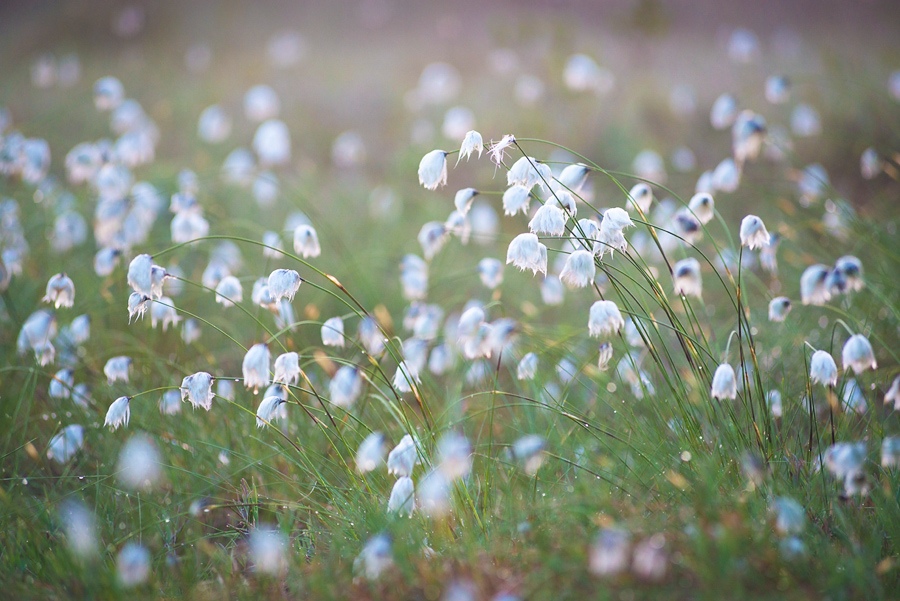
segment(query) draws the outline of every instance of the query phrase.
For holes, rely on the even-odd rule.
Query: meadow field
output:
[[[900,576],[900,6],[892,2],[672,1],[432,3],[380,0],[323,3],[58,1],[4,3],[0,18],[0,599],[421,599],[446,601],[596,599],[899,599]]]

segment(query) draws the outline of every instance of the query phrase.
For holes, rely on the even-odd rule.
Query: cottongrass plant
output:
[[[851,254],[808,267],[801,276],[777,266],[779,244],[801,251],[801,243],[775,213],[760,216],[722,212],[772,142],[767,121],[724,94],[711,108],[712,127],[732,130],[732,152],[687,192],[612,171],[559,144],[507,134],[487,145],[478,130],[460,128],[460,150],[431,150],[421,158],[416,175],[429,216],[391,260],[399,269],[388,279],[334,260],[342,232],[314,213],[289,215],[282,228],[266,222],[251,235],[228,234],[205,208],[205,196],[220,183],[184,171],[170,200],[169,247],[147,239],[162,212],[162,196],[134,183],[131,170],[155,149],[150,118],[126,99],[119,80],[103,78],[95,87],[95,106],[116,112],[113,129],[149,137],[123,158],[89,142],[65,159],[69,180],[96,195],[94,277],[104,278],[127,342],[90,339],[110,322],[85,299],[83,274],[55,274],[45,286],[44,306],[22,320],[16,345],[29,396],[40,397],[57,429],[38,447],[36,439],[16,442],[36,462],[93,479],[83,489],[154,524],[139,523],[134,542],[115,534],[118,521],[79,505],[66,506],[56,530],[80,562],[106,552],[122,589],[156,586],[189,557],[212,575],[276,589],[332,569],[338,582],[374,588],[418,574],[496,568],[526,596],[548,589],[518,563],[518,553],[543,574],[541,553],[556,553],[561,570],[607,582],[662,586],[743,573],[748,563],[735,548],[746,546],[794,582],[806,582],[801,568],[817,551],[858,577],[863,570],[846,551],[865,549],[887,584],[896,584],[893,567],[898,447],[890,412],[900,404],[898,361],[884,333],[864,312],[875,302],[884,304],[884,320],[899,313],[882,285],[870,286],[871,267]],[[247,192],[262,206],[277,206],[288,185],[262,191],[253,183],[291,161],[293,143],[275,90],[259,85],[244,96],[245,117],[256,129],[249,147],[234,149],[223,162],[221,184]],[[202,141],[220,145],[231,135],[230,118],[210,106],[197,124]],[[598,67],[578,58],[565,77],[573,90],[602,90],[604,78]],[[419,98],[429,98],[454,82],[446,64],[420,81]],[[635,163],[643,175],[666,176],[660,155],[646,150]],[[794,109],[796,135],[816,135],[818,115]],[[729,44],[737,61],[753,60],[755,46],[740,37]],[[772,102],[785,102],[788,86],[776,80],[765,89]],[[11,205],[4,217],[6,241],[17,231]],[[727,558],[711,565],[702,549],[713,547]],[[350,153],[346,136],[334,155],[348,160]],[[44,153],[34,151],[31,168],[41,170]],[[358,289],[350,276],[379,280]],[[825,194],[807,181],[804,197]],[[834,359],[844,333],[840,370]]]

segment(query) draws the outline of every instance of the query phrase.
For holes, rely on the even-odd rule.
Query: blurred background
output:
[[[364,151],[353,174],[338,160],[342,175],[375,178],[391,170],[398,152],[456,146],[454,127],[442,127],[447,109],[462,105],[487,140],[509,132],[564,141],[578,135],[581,151],[609,167],[626,169],[640,150],[648,147],[666,158],[679,145],[691,147],[700,170],[712,167],[730,149],[728,135],[710,146],[708,115],[714,99],[725,91],[736,96],[740,105],[764,111],[763,81],[774,72],[791,78],[796,100],[813,104],[837,136],[886,137],[877,107],[860,105],[874,84],[883,92],[889,74],[900,66],[896,33],[900,28],[900,3],[888,1],[776,1],[747,2],[623,0],[599,2],[408,2],[393,0],[318,2],[155,2],[135,3],[77,0],[65,2],[4,2],[0,8],[0,100],[27,135],[45,137],[53,147],[72,147],[94,123],[97,137],[107,134],[105,119],[90,106],[91,85],[99,76],[114,75],[122,81],[129,96],[137,99],[163,132],[157,156],[190,161],[197,171],[222,160],[215,150],[196,143],[199,111],[215,102],[237,117],[245,90],[256,84],[268,84],[277,92],[296,146],[291,168],[300,173],[333,169],[332,148],[340,133],[355,132],[356,151]],[[589,56],[600,69],[598,83],[563,86],[566,60],[576,52]],[[442,90],[431,97],[415,94],[426,65],[440,61],[453,67]],[[865,146],[846,144],[832,156],[817,157],[828,167],[856,158]],[[230,142],[250,138],[253,127],[236,118]],[[787,121],[788,108],[763,113],[768,119]],[[737,28],[751,34],[744,47],[732,37]]]

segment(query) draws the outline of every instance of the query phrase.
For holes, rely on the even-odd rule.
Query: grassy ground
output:
[[[513,6],[428,8],[372,2],[329,10],[317,6],[157,5],[146,7],[143,32],[124,40],[110,33],[115,6],[72,2],[43,7],[12,6],[0,22],[0,100],[23,135],[47,139],[59,190],[41,197],[17,176],[0,179],[0,197],[15,199],[30,252],[3,295],[0,383],[0,580],[12,598],[294,598],[451,599],[453,583],[469,583],[477,600],[509,593],[526,599],[635,598],[897,598],[900,474],[880,462],[881,441],[900,434],[896,412],[882,401],[899,369],[900,290],[896,244],[900,104],[887,93],[887,77],[900,63],[892,38],[898,15],[890,6],[770,7],[771,22],[734,6],[700,9],[650,3],[572,10]],[[598,262],[598,287],[566,291],[563,305],[544,305],[536,278],[507,264],[499,289],[483,287],[475,267],[483,257],[505,260],[508,242],[527,229],[528,218],[501,216],[506,172],[485,158],[450,165],[449,184],[431,193],[416,184],[416,166],[426,151],[458,147],[440,133],[444,112],[458,103],[470,108],[486,141],[513,132],[520,140],[508,155],[595,165],[578,218],[626,205],[635,154],[648,147],[665,156],[668,179],[653,192],[679,206],[691,198],[698,176],[731,154],[731,134],[709,125],[710,105],[726,91],[774,125],[788,128],[793,107],[804,101],[819,110],[824,132],[795,140],[783,160],[748,163],[737,191],[715,193],[717,215],[695,245],[676,244],[660,257],[651,235],[666,237],[670,219],[625,230],[631,249]],[[134,169],[135,179],[152,182],[168,202],[183,168],[195,170],[211,238],[173,246],[165,207],[146,242],[132,249],[110,277],[93,273],[94,239],[59,254],[50,246],[62,188],[74,193],[74,209],[92,223],[97,198],[90,186],[66,184],[65,155],[76,143],[110,137],[108,116],[93,108],[91,85],[102,75],[115,75],[161,129],[155,162]],[[517,322],[515,345],[486,361],[458,360],[443,376],[424,371],[415,395],[390,387],[406,328],[399,265],[404,254],[423,254],[415,236],[424,222],[447,219],[456,190],[471,186],[499,218],[495,235],[449,240],[430,262],[427,301],[456,316],[472,298],[484,304],[490,322],[507,316]],[[418,484],[438,461],[435,446],[447,432],[462,432],[472,445],[472,473],[452,485],[452,511],[442,519],[417,511],[410,519],[385,511],[395,478],[383,467],[361,475],[353,464],[358,445],[374,430],[396,445],[407,431],[418,435],[423,463],[412,474]],[[245,346],[271,339],[272,356],[296,350],[305,375],[277,426],[257,429],[255,415],[262,396],[237,384],[234,400],[215,398],[210,412],[184,405],[179,416],[162,416],[156,403],[195,371],[239,379]],[[277,204],[260,209],[249,190],[222,182],[219,167],[232,148],[250,145],[255,127],[240,114],[244,91],[261,82],[277,90],[294,145],[291,164],[275,170],[282,183]],[[43,366],[15,349],[22,322],[38,308],[49,276],[65,271],[76,284],[75,306],[54,311],[60,328],[81,313],[91,316],[91,336],[72,358],[75,382],[90,386],[87,406],[50,396],[49,386],[61,363]],[[168,268],[177,264],[188,283],[174,301],[181,317],[197,316],[203,335],[185,345],[180,328],[152,329],[149,317],[128,325],[126,264],[143,251]],[[842,370],[834,392],[809,380],[810,346],[839,357],[850,332],[869,337],[879,368],[856,376],[869,411],[857,415],[840,402],[853,374]],[[829,264],[853,254],[862,262],[866,288],[816,307],[800,304],[799,276],[811,263]],[[252,283],[278,267],[296,269],[305,280],[293,302],[296,326],[284,332],[249,297]],[[224,236],[238,244],[245,301],[225,310],[200,283],[211,255]],[[290,251],[284,219],[298,209],[308,216],[323,243],[321,257],[266,259],[258,244],[266,230],[280,231]],[[834,441],[865,442],[867,495],[852,494],[817,460]],[[457,98],[434,106],[410,107],[409,96],[426,64],[439,60],[455,64],[463,82]],[[120,453],[136,433],[144,433],[159,452],[162,476],[149,487],[133,490],[122,482]],[[606,97],[564,87],[563,66],[573,52],[584,52],[615,73],[616,85]],[[738,224],[750,212],[781,236],[777,276],[758,268],[757,253],[740,247]],[[605,578],[591,571],[590,555],[600,532],[611,527],[630,532],[629,569]],[[70,88],[35,89],[30,66],[44,52],[79,54],[81,80]],[[636,336],[588,337],[588,310],[603,295],[634,320]],[[270,34],[295,27],[306,39],[306,56],[290,69],[277,69],[264,56]],[[329,402],[328,381],[343,363],[367,374],[362,396],[349,411]],[[251,535],[265,524],[284,535],[286,566],[273,575],[262,573]],[[199,112],[217,102],[234,117],[233,133],[222,145],[205,145],[195,134]],[[86,557],[73,552],[66,502],[81,502],[93,517],[97,552]],[[674,295],[668,265],[687,256],[701,261],[703,301]],[[761,58],[748,66],[728,61],[728,28],[747,22],[761,40]],[[721,361],[749,367],[736,401],[710,399],[710,375]],[[381,533],[390,536],[393,567],[367,579],[354,564],[367,542]],[[378,361],[362,352],[354,335],[362,313],[375,315],[388,337],[389,352]],[[359,133],[367,149],[364,165],[340,168],[331,161],[332,140],[349,129]],[[121,582],[120,551],[137,542],[150,553],[150,575],[131,589]],[[84,425],[84,447],[65,464],[47,458],[49,439],[72,423]],[[822,163],[831,179],[821,198],[805,207],[796,188],[802,168]],[[543,465],[532,476],[511,453],[514,441],[531,433],[544,439]],[[779,72],[794,81],[787,105],[770,105],[763,96],[765,77]],[[671,87],[684,82],[696,91],[696,113],[678,118],[668,106]],[[546,91],[533,107],[517,103],[514,90],[520,74],[538,76]],[[113,431],[102,425],[111,401],[132,395],[130,425]],[[342,315],[350,342],[342,350],[322,345],[321,324]],[[778,498],[798,501],[804,519],[795,534],[778,527]],[[869,146],[888,159],[886,170],[869,181],[860,175],[859,156]],[[102,370],[109,357],[133,358],[130,381],[108,384]],[[195,43],[206,43],[213,55],[207,70],[190,72],[183,55]],[[648,379],[634,390],[617,366],[632,351]],[[508,74],[491,70],[488,56],[498,48],[512,48],[519,64]],[[786,323],[768,321],[768,301],[783,294],[795,301]],[[668,157],[681,144],[693,149],[697,167],[677,173]],[[536,379],[517,380],[516,363],[529,350],[540,357]],[[397,198],[386,215],[372,209],[371,192],[381,185]],[[599,342],[609,339],[615,352],[608,370],[597,369]],[[569,251],[559,238],[546,237],[551,263]],[[765,398],[772,389],[782,393],[783,415],[772,415]],[[786,27],[798,32],[799,51],[783,49]],[[665,567],[662,575],[640,570],[647,556]],[[441,324],[435,343],[457,341]],[[413,131],[430,125],[434,133],[416,141]]]

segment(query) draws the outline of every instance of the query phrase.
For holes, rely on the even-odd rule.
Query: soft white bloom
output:
[[[488,332],[487,345],[491,353],[498,354],[509,346],[518,329],[518,324],[514,319],[508,318],[502,318],[496,320],[490,324],[490,328]]]
[[[777,390],[774,389],[767,392],[766,396],[766,400],[771,412],[774,417],[778,418],[782,417],[783,409],[782,394]]]
[[[564,267],[559,276],[561,281],[573,287],[586,287],[593,283],[596,272],[593,253],[583,250],[577,250],[569,254]]]
[[[511,447],[511,451],[513,458],[520,462],[525,473],[529,475],[534,475],[537,471],[543,462],[544,457],[543,453],[546,443],[542,437],[533,434],[524,436],[516,440]]]
[[[558,178],[558,182],[568,189],[575,193],[579,193],[587,178],[591,170],[588,166],[579,163],[566,166],[560,174]]]
[[[519,184],[515,184],[507,189],[504,193],[502,198],[502,202],[505,215],[512,216],[521,211],[523,214],[528,212],[530,201],[532,197],[529,188]]]
[[[658,153],[649,149],[645,149],[638,153],[632,161],[632,168],[638,177],[646,180],[653,181],[659,184],[664,184],[667,178],[664,161]]]
[[[455,363],[455,355],[450,344],[446,343],[442,343],[437,345],[431,350],[428,361],[428,369],[432,374],[440,376],[447,372]]]
[[[463,217],[467,215],[475,198],[479,193],[475,188],[465,188],[460,190],[455,194],[454,201],[454,205],[458,213]]]
[[[873,179],[883,170],[884,164],[882,160],[875,149],[869,146],[861,155],[860,160],[860,169],[863,179]]]
[[[201,337],[201,329],[196,319],[188,318],[183,323],[181,337],[185,344],[190,345]]]
[[[810,361],[810,378],[813,383],[819,383],[828,386],[835,386],[837,382],[837,367],[833,358],[828,352],[821,350],[816,350],[813,354]]]
[[[740,236],[741,244],[748,247],[751,250],[762,247],[769,244],[770,236],[766,229],[762,220],[758,217],[754,215],[748,215],[743,218],[740,227]]]
[[[246,148],[237,148],[228,154],[223,163],[222,168],[222,179],[228,183],[246,187],[250,185],[254,178],[255,166],[255,159],[252,153]]]
[[[538,208],[529,224],[529,228],[533,233],[538,234],[542,233],[553,236],[562,236],[565,232],[565,225],[567,221],[566,213],[559,207],[555,199],[551,199]]]
[[[777,297],[770,301],[768,311],[769,320],[775,322],[783,322],[792,307],[792,303],[789,298],[781,296],[782,297]]]
[[[719,365],[714,373],[711,390],[711,396],[715,399],[735,399],[737,396],[737,382],[735,372],[731,365],[724,363]]]
[[[159,408],[162,415],[172,415],[180,413],[182,405],[182,398],[179,390],[168,390],[163,395],[159,403]]]
[[[882,444],[881,451],[881,465],[886,468],[895,467],[900,466],[900,437],[885,437]]]
[[[530,380],[534,378],[536,374],[539,360],[537,355],[533,352],[529,352],[519,361],[517,368],[517,378],[520,380]]]
[[[532,233],[524,233],[519,235],[511,241],[508,249],[506,263],[508,264],[512,263],[521,270],[531,269],[535,275],[538,272],[546,274],[547,270],[547,250],[546,246],[539,242],[538,237]]]
[[[221,304],[225,307],[230,307],[242,301],[242,288],[239,280],[234,276],[229,275],[220,280],[216,287],[216,302]]]
[[[789,81],[785,76],[772,76],[768,77],[765,83],[765,96],[767,101],[772,104],[783,104],[789,99],[791,86]]]
[[[299,355],[295,352],[288,352],[278,356],[275,361],[273,381],[282,383],[286,385],[296,384],[299,380],[301,371],[299,364]]]
[[[728,94],[723,94],[717,98],[712,107],[710,115],[710,121],[713,127],[720,130],[730,127],[734,122],[738,113],[737,103],[734,97]]]
[[[737,28],[731,34],[728,40],[727,47],[728,55],[731,60],[738,63],[749,63],[753,62],[759,58],[760,50],[760,45],[757,36],[750,30],[743,28]]]
[[[90,317],[86,313],[73,319],[69,328],[69,332],[72,338],[72,342],[77,345],[87,342],[90,337]]]
[[[421,160],[418,169],[418,173],[419,183],[429,190],[434,190],[447,183],[447,163],[446,159],[447,153],[442,150],[433,150],[425,155]]]
[[[267,231],[263,233],[262,243],[265,245],[262,251],[263,257],[273,259],[281,259],[283,247],[281,238],[277,232],[271,231]]]
[[[404,362],[412,372],[418,374],[423,370],[427,361],[428,341],[413,337],[407,339],[402,342],[401,352]]]
[[[545,183],[549,184],[552,178],[552,174],[548,165],[539,162],[531,157],[523,156],[512,165],[507,173],[507,182],[508,186],[521,185],[530,190],[536,185],[544,186]]]
[[[716,167],[711,176],[711,185],[713,189],[730,193],[736,191],[740,185],[741,175],[741,170],[734,160],[730,157],[721,161]]]
[[[484,258],[478,263],[477,270],[483,285],[492,290],[497,288],[503,282],[503,263],[497,259],[491,258]]]
[[[95,556],[98,549],[98,543],[96,535],[96,520],[94,514],[80,502],[67,500],[60,506],[59,516],[63,523],[66,542],[71,552],[77,557],[86,558]]]
[[[402,476],[396,481],[392,489],[387,508],[388,512],[395,512],[409,516],[415,511],[415,488],[412,479],[406,476]]]
[[[424,224],[420,230],[417,239],[423,250],[423,254],[426,260],[431,260],[440,250],[448,238],[448,232],[443,223],[436,221],[432,221]]]
[[[74,297],[75,291],[74,284],[71,279],[64,273],[54,275],[50,278],[46,286],[46,293],[42,300],[49,303],[54,302],[55,308],[66,307],[72,307],[74,303]]]
[[[798,104],[791,113],[790,122],[792,131],[796,136],[803,137],[810,137],[820,134],[822,130],[821,120],[818,112],[811,106],[807,104]]]
[[[69,398],[71,394],[71,390],[74,386],[74,370],[66,368],[58,371],[51,380],[48,389],[48,393],[51,398]]]
[[[602,577],[610,577],[618,575],[627,569],[630,557],[631,538],[629,533],[623,530],[613,529],[603,529],[596,537],[589,550],[589,569],[592,574]]]
[[[360,320],[358,328],[358,335],[360,340],[368,353],[374,357],[380,356],[383,352],[385,348],[385,338],[379,327],[378,322],[372,317],[367,315]]]
[[[176,215],[172,220],[170,224],[170,229],[172,241],[177,244],[186,243],[207,236],[209,232],[209,223],[198,210],[192,210],[183,212]]]
[[[461,434],[453,432],[448,432],[439,439],[436,449],[439,470],[445,474],[448,479],[464,478],[471,470],[473,459],[471,446],[467,438]]]
[[[157,301],[155,300],[150,302],[150,306],[151,326],[155,328],[157,324],[161,322],[163,331],[166,331],[170,324],[174,325],[178,323],[180,319],[174,306],[172,299],[164,296]]]
[[[232,125],[231,120],[222,108],[217,105],[211,105],[201,112],[198,122],[197,132],[199,137],[206,142],[212,144],[219,143],[227,139],[231,132]]]
[[[866,460],[866,442],[851,443],[839,442],[829,447],[824,454],[822,460],[822,464],[834,475],[839,479],[843,479],[852,474],[861,471]]]
[[[377,580],[384,571],[389,569],[395,564],[392,557],[391,540],[387,534],[380,534],[373,537],[367,541],[360,554],[354,561],[353,571],[365,580]]]
[[[749,110],[744,110],[739,115],[732,128],[732,143],[734,158],[737,165],[742,165],[747,161],[755,160],[760,153],[766,134],[766,121],[761,115]]]
[[[97,80],[93,85],[94,101],[95,107],[100,111],[109,111],[119,106],[124,99],[124,88],[120,81],[114,77],[110,76],[106,76]]]
[[[605,342],[600,345],[598,353],[598,369],[601,371],[605,371],[608,367],[609,363],[613,356],[613,348],[610,342]]]
[[[114,430],[122,425],[127,426],[130,418],[130,397],[124,396],[115,400],[109,407],[105,417],[104,426],[108,425]]]
[[[270,354],[267,345],[263,343],[259,343],[252,346],[245,355],[242,365],[242,370],[245,386],[249,389],[257,390],[258,388],[268,386],[270,381],[269,377],[270,371]]]
[[[311,225],[301,224],[294,231],[294,247],[295,251],[304,258],[313,257],[318,257],[321,253],[321,249],[316,230]]]
[[[900,70],[896,70],[891,73],[888,79],[888,90],[893,99],[900,102]]]
[[[359,446],[356,456],[356,465],[359,472],[364,474],[374,470],[383,462],[386,450],[385,446],[386,440],[385,435],[380,432],[373,432],[367,436]]]
[[[679,295],[702,297],[702,280],[700,271],[701,269],[699,261],[693,257],[679,260],[673,267],[674,292]]]
[[[672,219],[672,229],[675,235],[683,239],[688,244],[696,244],[701,238],[703,233],[701,223],[697,217],[693,214],[689,208],[682,208],[675,213]]]
[[[701,224],[705,224],[712,220],[714,216],[714,200],[710,193],[697,193],[690,199],[689,208]]]
[[[547,306],[555,306],[560,305],[564,302],[565,290],[561,280],[556,275],[548,275],[541,280],[540,289],[542,300]]]
[[[357,369],[353,366],[346,365],[339,368],[335,373],[329,384],[329,393],[331,403],[339,407],[347,408],[351,407],[361,393],[363,381],[359,374]]]
[[[154,264],[151,269],[151,299],[161,299],[163,296],[163,286],[167,276],[165,268]]]
[[[101,277],[109,276],[115,269],[119,262],[122,253],[121,249],[105,246],[96,253],[94,260],[94,269],[96,274]]]
[[[759,263],[762,268],[774,276],[778,273],[777,251],[781,238],[778,234],[771,234],[769,243],[761,248],[759,252]]]
[[[814,163],[804,168],[797,183],[799,191],[801,195],[801,205],[806,206],[813,201],[818,200],[826,194],[830,185],[830,181],[828,173],[824,166],[818,163]]]
[[[285,165],[291,160],[291,142],[289,130],[285,123],[276,119],[271,119],[260,124],[254,135],[252,145],[259,159],[261,166],[276,165]]]
[[[322,343],[327,346],[344,347],[345,343],[344,334],[344,327],[342,317],[334,317],[329,319],[322,325],[321,330]]]
[[[267,526],[259,526],[252,529],[248,538],[249,555],[255,572],[276,576],[284,573],[288,567],[289,540],[279,531]]]
[[[632,188],[628,195],[628,201],[627,208],[633,211],[637,206],[644,215],[649,212],[651,204],[653,200],[653,192],[649,185],[645,183],[639,183]]]
[[[625,324],[624,320],[615,302],[602,300],[594,302],[590,309],[588,328],[589,326],[589,334],[594,337],[598,337],[607,334],[613,334],[618,332]]]
[[[872,347],[867,338],[860,334],[855,334],[846,341],[842,350],[842,357],[843,369],[846,371],[850,366],[857,375],[868,369],[877,369],[877,364]]]
[[[493,141],[489,150],[489,154],[492,161],[495,165],[499,166],[503,161],[505,157],[505,150],[515,144],[516,140],[512,134],[507,134],[502,137],[500,141],[495,143]]]
[[[592,219],[586,218],[578,220],[577,225],[570,239],[573,247],[576,248],[580,247],[593,253],[600,238],[600,228],[598,223]]]
[[[227,400],[233,401],[235,397],[234,388],[234,381],[232,380],[219,378],[217,381],[216,395]]]
[[[474,130],[470,130],[465,135],[462,142],[458,158],[457,163],[464,157],[468,160],[471,154],[477,151],[479,159],[480,158],[484,148],[481,134]]]
[[[137,256],[130,262],[127,275],[127,282],[135,292],[147,297],[152,297],[151,284],[152,286],[151,273],[153,265],[152,258],[149,254],[142,254]]]
[[[419,508],[426,516],[437,518],[444,516],[450,511],[452,482],[449,477],[440,469],[434,469],[420,480],[416,490],[416,496]]]
[[[611,255],[616,248],[623,252],[627,249],[627,242],[622,233],[625,228],[634,226],[633,222],[624,209],[616,207],[607,210],[604,214],[600,226],[599,239],[594,252],[601,257],[608,251]]]
[[[249,89],[244,96],[244,109],[245,115],[248,120],[258,122],[275,117],[279,114],[280,108],[280,101],[276,92],[270,87],[266,85],[257,85]]]
[[[215,395],[212,389],[214,378],[208,372],[198,372],[184,378],[181,385],[181,393],[182,401],[188,400],[194,408],[201,407],[209,411]]]
[[[476,334],[480,325],[485,322],[485,313],[481,306],[474,305],[466,309],[459,318],[457,325],[457,336],[460,341]]]
[[[897,376],[893,381],[889,389],[885,394],[884,399],[885,404],[893,403],[895,410],[900,410],[900,376]]]
[[[286,297],[289,301],[292,301],[302,282],[302,279],[298,272],[288,269],[275,269],[268,277],[266,282],[274,303]]]
[[[428,264],[421,258],[415,255],[405,255],[401,263],[401,273],[400,278],[403,289],[403,295],[406,300],[421,300],[426,296],[428,285]]]
[[[118,380],[122,380],[127,383],[129,379],[129,373],[132,363],[132,358],[125,356],[118,356],[109,359],[106,363],[103,370],[110,384]]]
[[[149,551],[141,545],[136,543],[131,542],[125,544],[120,551],[117,558],[117,573],[119,581],[124,588],[132,588],[145,582],[150,574],[150,563],[151,559]]]
[[[415,440],[410,434],[406,434],[396,446],[388,455],[387,462],[388,474],[403,477],[407,477],[412,475],[414,467],[417,461],[417,453]]]
[[[211,259],[202,275],[201,283],[208,288],[215,288],[222,279],[230,274],[230,269],[222,261]]]
[[[468,108],[464,106],[454,106],[446,111],[441,129],[444,136],[452,140],[462,140],[475,124],[475,117],[473,112]]]
[[[830,272],[830,268],[824,265],[818,264],[806,268],[801,276],[800,283],[801,300],[804,305],[824,305],[831,297],[831,292],[828,282]]]
[[[836,262],[834,268],[829,274],[826,285],[832,293],[845,293],[851,291],[860,291],[864,286],[864,282],[862,278],[862,268],[861,261],[856,257],[848,255],[839,258]]]
[[[613,89],[615,81],[611,72],[599,66],[595,60],[586,54],[573,54],[567,59],[563,73],[563,80],[567,88],[576,92],[592,91],[599,96],[609,93]]]
[[[275,420],[279,415],[278,409],[282,404],[286,402],[282,396],[276,395],[265,396],[258,407],[256,423],[258,428],[262,428]]]
[[[50,440],[46,453],[48,458],[60,463],[66,463],[82,448],[84,439],[83,434],[84,429],[81,425],[73,424],[64,428]]]
[[[862,390],[857,381],[853,378],[849,378],[844,385],[842,398],[844,406],[849,410],[861,415],[866,413],[869,408]]]
[[[652,536],[648,539],[640,542],[635,546],[632,561],[632,569],[635,575],[646,580],[660,580],[665,576],[668,560],[663,547],[665,540],[663,534],[657,534]]]
[[[443,228],[449,236],[451,234],[458,237],[463,245],[467,245],[472,232],[472,227],[471,220],[467,217],[454,210],[443,224]]]

